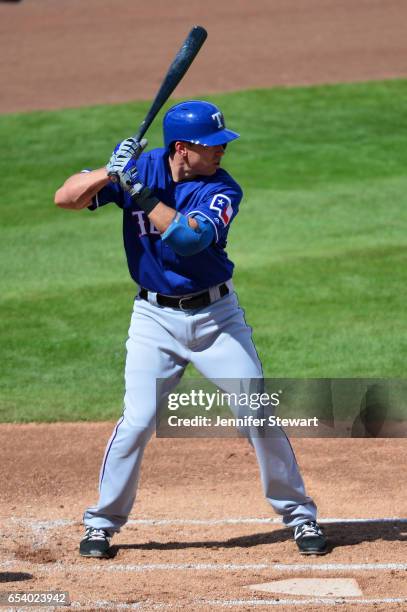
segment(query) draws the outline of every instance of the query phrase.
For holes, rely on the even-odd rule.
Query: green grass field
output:
[[[228,253],[236,263],[235,283],[268,377],[404,377],[407,358],[406,297],[407,275],[407,117],[404,111],[407,98],[407,80],[373,83],[250,91],[210,97],[223,108],[229,126],[243,136],[229,147],[223,164],[245,189],[245,200],[230,233]],[[63,211],[53,205],[53,194],[67,176],[83,168],[103,166],[116,142],[129,135],[142,119],[148,103],[0,116],[2,196],[0,237],[1,287],[0,295],[1,325],[0,421],[98,420],[118,417],[122,407],[124,346],[135,288],[128,274],[121,242],[121,212],[113,205],[95,213]],[[151,147],[161,145],[160,120],[148,133]]]

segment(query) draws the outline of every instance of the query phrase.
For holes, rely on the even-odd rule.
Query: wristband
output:
[[[132,197],[132,200],[148,215],[153,211],[160,201],[151,191],[148,187],[144,187],[137,195]]]

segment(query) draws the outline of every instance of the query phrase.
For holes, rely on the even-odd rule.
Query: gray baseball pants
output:
[[[154,304],[154,294],[149,294],[149,302],[136,297],[126,347],[125,387],[124,410],[107,445],[100,475],[100,493],[97,505],[86,510],[84,514],[84,525],[108,530],[112,534],[119,531],[126,522],[134,504],[144,450],[155,429],[157,394],[157,379],[159,379],[158,395],[165,395],[173,390],[190,361],[206,379],[216,381],[221,379],[263,379],[262,369],[252,338],[252,330],[246,323],[236,295],[233,291],[219,300],[216,287],[211,289],[212,304],[200,310],[184,311]],[[316,520],[316,507],[312,499],[306,495],[303,481],[291,446],[285,434],[273,437],[252,435],[252,429],[248,428],[246,434],[256,453],[264,494],[276,513],[282,515],[284,524],[293,527],[308,520]]]

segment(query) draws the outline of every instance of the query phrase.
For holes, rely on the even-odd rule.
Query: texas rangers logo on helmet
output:
[[[225,227],[229,224],[233,214],[233,210],[231,200],[229,197],[223,194],[218,194],[213,197],[210,205],[210,209],[216,210]]]
[[[221,129],[225,127],[225,125],[223,115],[220,111],[217,112],[211,115],[212,119],[217,122],[217,125],[218,129]]]

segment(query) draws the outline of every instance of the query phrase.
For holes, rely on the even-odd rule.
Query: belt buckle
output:
[[[189,300],[192,298],[188,297],[183,297],[179,299],[179,309],[186,312],[187,308],[183,307],[182,303],[187,300]]]

